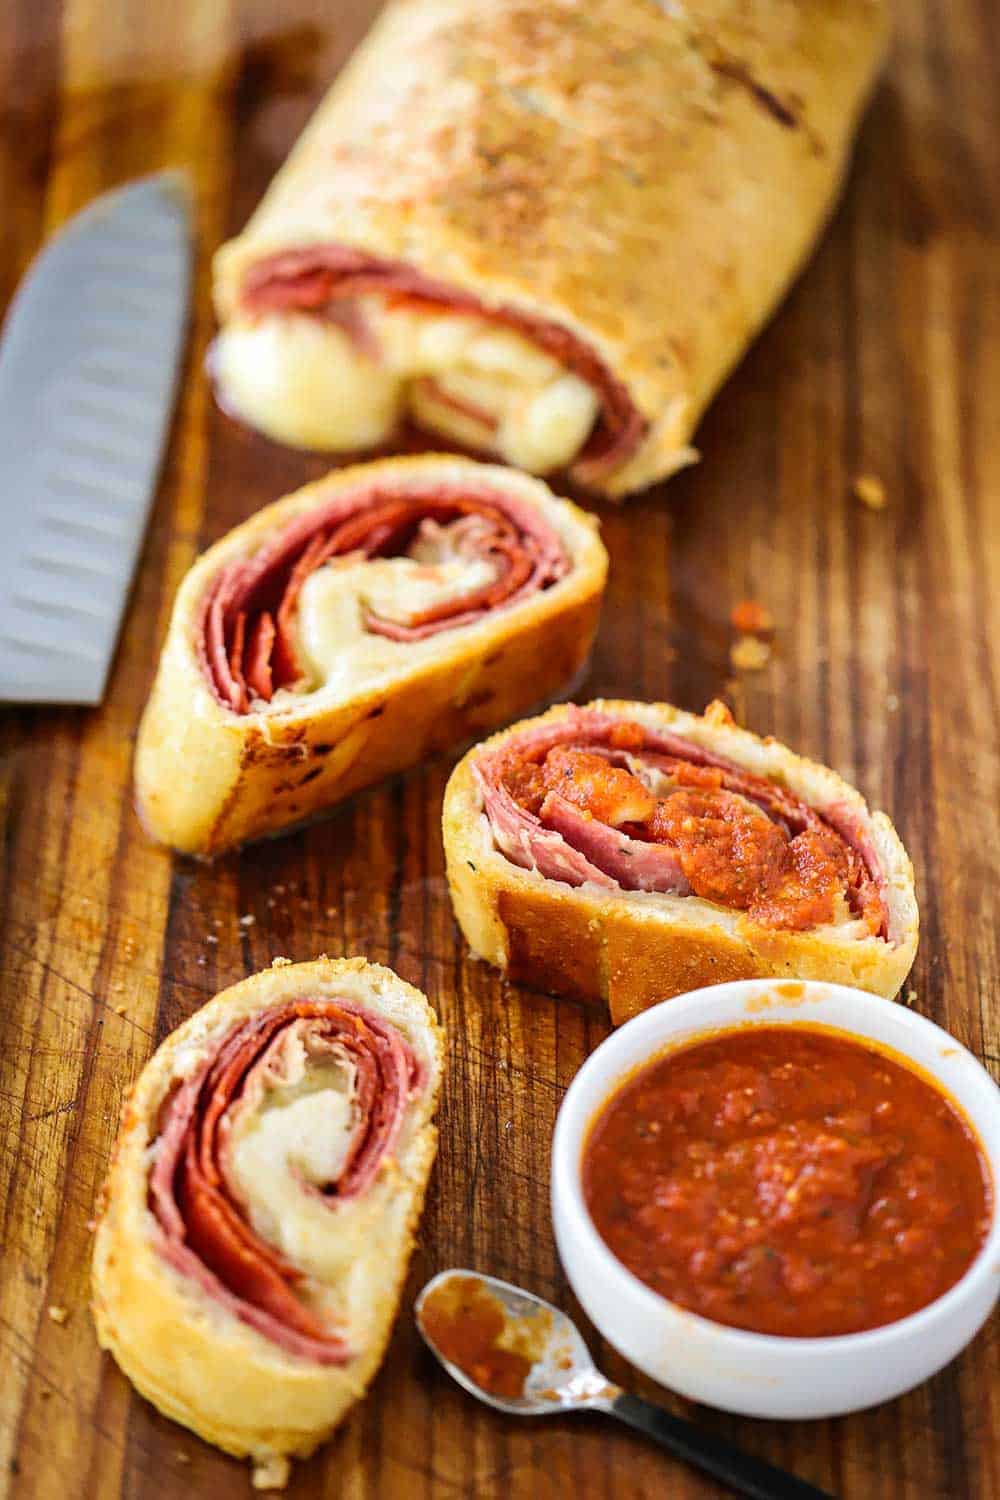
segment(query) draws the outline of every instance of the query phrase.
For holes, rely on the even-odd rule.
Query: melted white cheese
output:
[[[228,1147],[228,1169],[236,1191],[246,1206],[254,1232],[309,1274],[324,1282],[335,1279],[357,1251],[348,1235],[331,1234],[331,1200],[312,1190],[337,1179],[342,1167],[354,1118],[354,1070],[346,1060],[311,1062],[304,1076],[288,1086],[277,1085],[267,1089],[260,1110],[235,1111]]]
[[[490,450],[517,466],[541,473],[567,465],[581,449],[597,417],[598,401],[593,389],[521,335],[474,316],[387,305],[379,297],[360,298],[360,312],[382,351],[378,360],[356,346],[340,327],[304,313],[270,313],[254,321],[238,317],[220,332],[212,359],[222,401],[240,417],[281,441],[332,452],[377,446],[388,439],[405,408],[423,425],[450,439]]]
[[[394,1158],[386,1158],[363,1194],[342,1199],[317,1191],[340,1175],[356,1118],[356,1073],[353,1063],[341,1052],[321,1058],[301,1052],[286,1081],[271,1077],[254,1109],[233,1108],[227,1115],[226,1174],[257,1235],[305,1273],[296,1288],[299,1298],[329,1327],[342,1329],[355,1347],[364,1347],[379,1321],[378,1298],[372,1296],[372,1281],[382,1274],[387,1257],[397,1256],[407,1199],[394,1197]],[[405,1150],[406,1124],[396,1149]]]
[[[365,581],[366,600],[375,616],[406,626],[442,605],[448,605],[490,585],[496,577],[496,568],[486,559],[458,560],[438,565],[425,565],[408,557],[374,560],[369,566]]]
[[[497,439],[498,448],[509,463],[533,472],[567,466],[579,452],[593,427],[597,406],[592,388],[573,374],[564,373],[533,393],[529,393],[514,401],[501,418]]]
[[[396,642],[365,629],[369,613],[404,626],[439,605],[451,602],[492,583],[497,569],[485,558],[455,558],[436,563],[405,556],[367,561],[332,563],[314,572],[304,583],[298,601],[297,621],[299,654],[312,680],[313,687],[350,684],[355,692],[364,680],[392,667],[402,652],[412,661],[414,651],[436,648],[433,637],[411,644]]]
[[[394,371],[358,356],[344,331],[311,316],[291,313],[227,325],[213,345],[212,366],[224,406],[235,415],[280,442],[299,447],[349,451],[378,446],[389,439],[403,411],[403,387]]]

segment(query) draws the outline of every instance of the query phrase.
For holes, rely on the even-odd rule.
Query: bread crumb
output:
[[[48,1305],[48,1317],[55,1323],[61,1326],[67,1322],[70,1316],[70,1312],[66,1307],[53,1304]]]
[[[290,1473],[290,1462],[285,1456],[273,1455],[263,1459],[255,1459],[253,1463],[252,1483],[254,1488],[260,1490],[270,1490],[283,1489],[287,1485]]]
[[[898,695],[894,693],[891,693],[886,696],[885,707],[889,713],[894,713],[898,711],[900,702]]]
[[[917,992],[912,987],[904,992],[904,1001],[906,1005],[910,1006],[916,1003],[918,998]]]
[[[720,699],[713,699],[706,707],[704,714],[705,720],[713,725],[726,726],[732,726],[735,722],[731,711],[728,705]]]
[[[207,944],[217,945],[219,941],[218,937],[214,934],[210,933],[205,935],[205,940]]]
[[[177,1463],[184,1465],[191,1464],[191,1458],[189,1454],[180,1450],[175,1450],[174,1456]]]
[[[328,906],[325,910],[325,914],[327,918],[333,918],[336,914],[336,908],[332,906]]]
[[[239,925],[248,928],[254,925],[256,921],[256,917],[250,913],[246,913],[239,918]]]
[[[115,1014],[122,1016],[127,1015],[127,1007],[123,1004],[119,1004],[114,1007]]]
[[[730,612],[730,622],[733,629],[741,634],[768,634],[774,629],[773,617],[766,607],[754,599],[745,599],[738,602]]]
[[[884,485],[878,477],[868,474],[858,475],[854,482],[853,489],[854,496],[867,507],[876,511],[884,509],[887,505],[888,501]]]
[[[745,671],[750,672],[762,670],[771,659],[771,648],[768,643],[750,635],[740,635],[730,648],[730,659],[733,669],[738,672]]]
[[[278,968],[290,965],[292,961],[288,958],[284,956],[273,956],[271,963],[271,968]]]

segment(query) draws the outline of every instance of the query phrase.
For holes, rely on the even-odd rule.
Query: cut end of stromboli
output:
[[[599,699],[582,710],[565,704],[501,732],[466,754],[451,776],[444,800],[443,827],[449,885],[456,917],[473,952],[524,986],[607,1005],[615,1025],[666,998],[704,985],[751,977],[818,979],[851,985],[889,997],[897,993],[913,963],[918,939],[918,915],[911,862],[887,815],[870,811],[860,794],[832,770],[794,754],[785,746],[737,727],[719,704],[698,716],[664,704]],[[850,826],[867,863],[873,863],[886,914],[886,933],[878,936],[849,915],[801,931],[773,926],[697,896],[621,888],[613,879],[569,884],[513,862],[498,846],[485,809],[483,789],[475,769],[478,759],[548,727],[571,723],[590,712],[628,722],[656,734],[670,734],[752,776],[772,782],[839,827]]]
[[[222,992],[167,1038],[144,1069],[125,1107],[96,1231],[93,1267],[93,1310],[99,1340],[143,1396],[165,1414],[231,1454],[250,1457],[257,1469],[281,1467],[283,1459],[310,1454],[364,1393],[380,1364],[395,1318],[437,1141],[432,1119],[440,1089],[444,1038],[425,996],[384,967],[356,959],[324,959],[298,964],[281,963]],[[198,1226],[182,1193],[183,1229],[167,1233],[158,1203],[165,1186],[157,1181],[157,1163],[169,1146],[171,1114],[233,1036],[267,1024],[267,1018],[304,1004],[313,1011],[346,1009],[348,1022],[377,1027],[377,1048],[391,1047],[413,1067],[390,1126],[374,1117],[383,1137],[379,1158],[364,1166],[364,1141],[350,1187],[326,1196],[310,1184],[320,1175],[334,1179],[346,1171],[339,1131],[351,1146],[352,1123],[328,1105],[343,1083],[319,1097],[293,1078],[303,1045],[293,1036],[284,1059],[272,1049],[254,1073],[269,1102],[248,1121],[245,1101],[230,1106],[218,1132],[218,1156],[240,1214],[277,1259],[304,1315],[323,1318],[330,1351],[312,1357],[309,1340],[274,1335],[275,1319],[262,1318],[219,1282],[219,1269],[188,1274],[193,1249],[198,1258]],[[334,1067],[350,1069],[350,1055],[319,1040],[311,1060],[321,1087]],[[376,1087],[393,1080],[384,1056],[375,1068]],[[314,1120],[309,1104],[318,1097],[324,1108]],[[282,1066],[294,1073],[283,1093]]]
[[[206,856],[313,819],[346,797],[427,757],[468,741],[568,690],[589,657],[607,572],[607,556],[594,519],[528,475],[454,456],[422,455],[345,468],[263,509],[213,546],[190,570],[178,592],[154,687],[140,727],[135,766],[138,813],[151,836],[186,853]],[[509,513],[511,526],[529,539],[536,570],[495,605],[489,602],[495,572],[477,552],[477,516],[427,525],[396,556],[352,550],[330,558],[296,583],[292,619],[270,606],[270,636],[250,625],[236,643],[224,609],[214,611],[221,585],[228,598],[238,593],[241,576],[316,518],[334,514],[341,526],[376,498],[384,506],[440,494]],[[458,604],[476,594],[480,602],[463,613]],[[295,670],[286,667],[291,642]]]

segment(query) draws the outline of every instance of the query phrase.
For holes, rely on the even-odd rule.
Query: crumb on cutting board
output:
[[[762,670],[770,661],[772,653],[771,646],[765,641],[751,635],[741,635],[733,643],[730,649],[730,659],[733,669],[738,672],[752,672]]]
[[[774,621],[771,612],[759,601],[751,598],[747,598],[735,603],[730,614],[730,622],[733,629],[742,635],[767,634],[774,630]]]
[[[253,1463],[252,1483],[254,1488],[260,1490],[272,1490],[283,1489],[287,1485],[290,1473],[290,1463],[286,1456],[272,1455],[265,1458],[255,1459]]]
[[[874,510],[882,510],[887,506],[888,500],[884,484],[879,478],[870,474],[862,474],[855,479],[853,487],[854,496],[867,507]]]

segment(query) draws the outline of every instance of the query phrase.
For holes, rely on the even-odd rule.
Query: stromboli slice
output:
[[[426,997],[385,968],[354,958],[282,963],[224,990],[169,1036],[146,1065],[126,1106],[99,1217],[93,1260],[93,1309],[99,1338],[140,1392],[166,1414],[232,1454],[249,1457],[280,1479],[285,1459],[309,1454],[363,1394],[381,1361],[393,1324],[437,1143],[432,1118],[440,1085],[444,1039]]]
[[[597,622],[608,562],[593,519],[528,476],[450,456],[399,458],[342,470],[264,509],[218,542],[190,570],[178,592],[153,691],[140,728],[135,768],[139,812],[153,836],[184,851],[207,855],[310,818],[357,790],[494,726],[563,691],[586,662]]]
[[[834,772],[736,726],[724,705],[715,703],[700,717],[663,704],[599,700],[583,708],[565,705],[506,730],[466,754],[449,779],[442,813],[449,885],[457,919],[473,951],[520,982],[555,993],[607,1001],[615,1024],[664,998],[705,984],[755,976],[826,979],[893,996],[912,966],[919,927],[911,863],[891,823]]]
[[[222,403],[280,441],[347,452],[386,441],[405,411],[431,432],[539,473],[568,466],[576,480],[610,496],[626,496],[694,460],[689,441],[703,409],[786,289],[823,226],[843,176],[856,122],[884,53],[889,22],[885,0],[689,0],[682,6],[637,0],[395,0],[334,85],[246,227],[215,259],[215,300],[222,330],[213,359]]]

